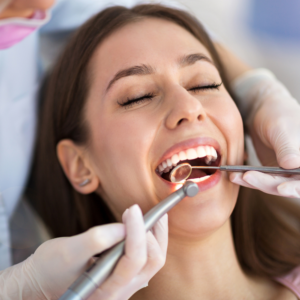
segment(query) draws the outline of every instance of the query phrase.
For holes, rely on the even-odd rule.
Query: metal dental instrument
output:
[[[277,174],[290,175],[300,175],[300,168],[294,169],[285,169],[278,167],[266,167],[262,166],[260,167],[243,165],[227,166],[228,165],[220,166],[192,166],[188,163],[184,163],[177,166],[172,170],[170,174],[170,178],[171,182],[177,183],[187,180],[190,175],[193,169],[216,170],[226,171],[231,172],[240,172],[253,171],[257,171],[265,173]]]
[[[79,277],[59,299],[60,300],[86,300],[105,280],[111,273],[124,252],[125,241],[122,241],[108,251],[102,256],[89,268]],[[155,223],[166,213],[183,199],[187,196],[192,197],[198,193],[199,189],[196,183],[190,182],[186,182],[182,187],[170,195],[151,209],[150,211],[146,213],[144,217],[145,229],[147,231],[152,228]]]

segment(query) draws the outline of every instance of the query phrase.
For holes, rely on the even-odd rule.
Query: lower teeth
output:
[[[188,179],[190,181],[194,181],[192,182],[198,183],[204,181],[210,177],[210,175],[208,175],[200,178],[196,178]]]

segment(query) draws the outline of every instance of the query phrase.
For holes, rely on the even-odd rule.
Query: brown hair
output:
[[[33,175],[35,186],[35,206],[55,236],[70,236],[84,231],[93,226],[114,221],[112,214],[99,196],[94,193],[87,195],[81,194],[74,190],[63,172],[56,155],[56,146],[59,141],[66,138],[71,139],[78,144],[86,144],[89,138],[89,133],[83,121],[83,114],[85,102],[89,86],[88,75],[88,64],[95,50],[104,39],[116,30],[127,24],[149,17],[158,18],[168,20],[179,25],[195,36],[210,52],[226,88],[229,88],[220,59],[214,46],[199,21],[186,12],[158,5],[140,5],[130,9],[119,7],[111,7],[96,15],[80,28],[68,45],[53,71],[46,89],[46,96],[40,123]],[[287,204],[281,200],[262,199],[261,193],[257,192],[250,197],[248,192],[244,190],[240,194],[237,205],[232,216],[232,229],[238,258],[243,268],[256,274],[268,276],[278,276],[290,270],[300,264],[300,237],[299,228],[300,210],[297,205]],[[288,218],[293,218],[294,223],[290,223]]]

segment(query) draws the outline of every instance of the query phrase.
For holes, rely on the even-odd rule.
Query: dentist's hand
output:
[[[230,174],[230,180],[235,183],[243,186],[251,188],[260,190],[266,193],[281,196],[293,198],[300,198],[300,175],[295,175],[291,177],[285,177],[274,175],[267,174],[255,171],[250,171],[243,174],[241,173],[234,173]]]
[[[252,71],[252,74],[236,81],[235,89],[240,92],[239,97],[242,97],[246,104],[252,102],[251,109],[249,105],[246,110],[242,111],[254,145],[258,156],[262,164],[268,166],[279,166],[287,169],[300,168],[300,105],[292,97],[283,85],[273,76],[269,74],[261,72],[260,74]],[[240,173],[233,173],[229,176],[232,182],[248,187],[258,189],[264,192],[276,195],[289,197],[300,198],[300,176],[283,177],[251,171],[244,174]]]
[[[146,284],[164,264],[167,250],[168,230],[168,219],[166,214],[153,228],[151,232],[145,233],[142,213],[138,206],[134,205],[123,214],[123,224],[117,223],[95,227],[82,234],[72,237],[49,240],[40,246],[32,256],[22,263],[0,272],[0,298],[8,300],[13,299],[58,299],[78,277],[93,261],[91,257],[109,248],[120,241],[126,236],[125,253],[110,276],[89,299],[94,300],[108,299],[113,300],[126,300]]]

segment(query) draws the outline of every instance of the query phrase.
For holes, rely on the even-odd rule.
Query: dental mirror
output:
[[[170,172],[170,181],[176,183],[182,183],[186,180],[188,179],[192,172],[192,169],[199,169],[212,170],[216,170],[220,169],[223,170],[221,165],[220,167],[214,166],[192,166],[188,163],[183,163],[178,165]]]
[[[171,182],[178,183],[182,182],[180,181],[185,181],[190,175],[192,171],[192,167],[190,164],[186,163],[181,163],[183,164],[180,164],[173,169],[170,174],[170,178]]]
[[[192,166],[188,163],[184,163],[177,165],[170,173],[170,181],[174,183],[182,183],[186,180],[188,179],[192,172],[192,169],[196,169],[215,170],[220,169],[223,167],[209,166]]]

